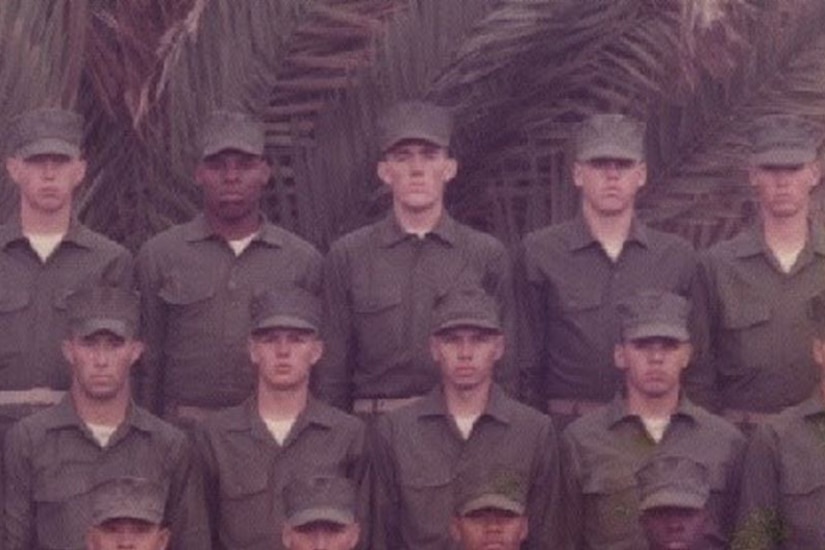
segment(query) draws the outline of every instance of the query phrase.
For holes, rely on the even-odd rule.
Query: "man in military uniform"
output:
[[[139,478],[123,477],[107,481],[95,488],[93,493],[92,524],[86,536],[86,550],[166,550],[169,544],[170,534],[169,528],[163,525],[163,515],[165,503],[165,492],[162,486],[150,480]]]
[[[707,526],[710,521],[706,506],[711,490],[708,471],[703,465],[688,458],[676,456],[665,456],[655,458],[636,473],[640,496],[640,521],[649,545],[648,550],[709,550],[729,548],[723,541],[709,536]]]
[[[806,400],[770,418],[757,428],[749,444],[744,465],[741,499],[735,548],[751,550],[773,549],[794,550],[825,548],[825,523],[822,518],[825,507],[825,381],[825,292],[812,299],[807,317],[814,327],[812,355],[819,371],[819,380]]]
[[[308,391],[310,372],[323,353],[323,343],[319,336],[321,317],[321,300],[305,290],[295,289],[279,292],[269,291],[254,297],[252,305],[252,329],[248,342],[248,352],[257,373],[257,392],[241,405],[211,415],[203,423],[197,434],[206,471],[206,486],[216,548],[281,549],[281,530],[286,516],[280,496],[291,479],[322,474],[346,477],[360,483],[365,474],[364,427],[360,420],[313,398]]]
[[[549,411],[562,427],[577,416],[609,401],[621,386],[621,375],[612,365],[613,347],[618,340],[616,304],[637,290],[655,288],[686,296],[692,293],[696,271],[696,260],[691,245],[681,238],[645,227],[635,216],[636,196],[647,180],[644,146],[645,127],[641,122],[620,114],[595,114],[584,120],[576,132],[573,181],[581,194],[581,213],[574,219],[530,233],[524,239],[519,261],[517,285],[526,316],[527,336],[523,342],[525,382],[523,391],[525,399]]]
[[[161,484],[165,492],[164,521],[172,530],[172,546],[177,549],[201,550],[209,547],[201,480],[194,467],[195,461],[185,434],[132,403],[130,396],[130,371],[143,350],[143,344],[135,338],[138,316],[138,298],[132,292],[120,288],[96,286],[82,289],[69,297],[69,333],[62,343],[62,350],[69,365],[72,381],[68,395],[58,404],[22,419],[7,434],[5,445],[5,480],[6,550],[27,550],[35,548],[83,549],[86,532],[92,524],[92,495],[94,487],[105,481],[125,476],[146,478]]]
[[[437,303],[432,320],[431,353],[441,372],[441,384],[417,402],[377,418],[372,451],[374,539],[371,550],[421,550],[455,548],[450,533],[450,520],[453,510],[454,480],[457,471],[494,469],[506,466],[528,486],[525,503],[530,532],[525,548],[536,549],[558,548],[565,543],[558,517],[561,513],[559,467],[556,436],[550,418],[510,398],[492,379],[495,362],[503,355],[505,342],[496,300],[478,288],[454,289]]]
[[[246,349],[246,341],[250,326],[249,307],[253,293],[265,289],[299,286],[320,293],[321,256],[314,247],[299,237],[268,222],[259,208],[262,194],[270,178],[271,168],[264,154],[265,137],[263,125],[246,114],[218,111],[210,116],[202,132],[201,156],[194,178],[203,191],[204,211],[190,222],[170,228],[146,242],[138,255],[137,274],[142,296],[143,330],[149,346],[144,362],[145,379],[139,392],[143,401],[150,402],[168,418],[188,420],[202,418],[207,411],[237,405],[250,395],[254,387],[254,377]]]
[[[817,153],[821,140],[820,131],[806,120],[786,115],[769,115],[757,120],[751,133],[749,179],[758,199],[760,222],[732,239],[715,245],[704,255],[702,263],[702,299],[697,302],[701,314],[707,318],[710,338],[710,355],[691,376],[691,381],[708,402],[714,403],[731,420],[742,425],[757,423],[765,413],[774,413],[804,400],[812,387],[818,383],[819,372],[810,355],[810,324],[804,311],[810,299],[825,288],[825,229],[809,220],[811,191],[819,183],[820,169]]]
[[[635,293],[623,301],[619,307],[621,341],[614,348],[615,364],[625,377],[624,391],[605,407],[580,417],[569,425],[562,437],[567,488],[565,505],[576,548],[599,549],[643,548],[645,543],[639,519],[640,515],[638,490],[634,475],[648,461],[658,457],[671,456],[690,458],[708,468],[713,494],[707,503],[710,519],[705,536],[727,541],[732,531],[745,438],[733,425],[693,404],[681,394],[680,377],[690,361],[691,345],[688,330],[688,302],[680,296],[662,291],[648,290]]]
[[[288,485],[284,494],[286,514],[286,521],[282,532],[283,546],[288,550],[353,550],[358,543],[361,529],[356,513],[357,507],[356,489],[352,481],[346,478],[317,476],[304,479],[298,478]]]
[[[497,239],[456,222],[445,210],[444,195],[446,187],[455,176],[459,165],[449,152],[452,124],[447,110],[422,102],[404,102],[395,106],[381,119],[381,158],[376,169],[379,177],[392,193],[392,211],[381,221],[355,231],[334,242],[325,262],[324,283],[329,318],[325,338],[329,351],[317,370],[319,396],[337,406],[363,414],[387,412],[423,395],[437,384],[439,375],[428,350],[429,326],[433,303],[459,282],[481,285],[497,298],[507,333],[513,323],[511,266],[506,249]],[[516,388],[515,364],[505,357],[496,378],[509,390]]]
[[[519,550],[528,533],[528,520],[526,515],[526,503],[527,491],[526,480],[521,476],[504,468],[500,468],[496,471],[487,472],[474,470],[460,473],[456,485],[455,509],[451,525],[451,534],[461,550],[486,550],[492,548],[499,550]]]

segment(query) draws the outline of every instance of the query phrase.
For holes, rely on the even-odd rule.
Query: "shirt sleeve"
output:
[[[27,550],[35,547],[33,522],[34,510],[32,496],[32,465],[31,461],[32,447],[30,435],[23,425],[18,422],[6,435],[3,460],[5,486],[4,490],[5,542],[5,550]]]
[[[173,468],[170,484],[169,496],[167,501],[166,516],[172,535],[170,547],[179,550],[199,550],[211,548],[209,526],[206,513],[203,480],[199,462],[188,438],[184,438],[172,458]]]
[[[539,462],[528,501],[528,527],[529,533],[526,547],[532,550],[555,549],[569,549],[569,539],[565,524],[561,517],[564,507],[562,496],[561,464],[558,441],[552,424],[548,417],[543,434]]]
[[[164,357],[163,353],[166,328],[166,317],[165,306],[159,295],[162,276],[150,250],[144,247],[138,255],[136,270],[137,287],[141,297],[141,310],[140,314],[141,336],[146,345],[145,350],[136,373],[134,393],[136,401],[154,413],[161,415],[163,411],[162,392]]]
[[[779,513],[779,493],[780,471],[775,437],[773,431],[768,426],[759,426],[750,441],[745,455],[741,486],[739,509],[732,549],[764,550],[777,548],[781,532],[781,523]]]
[[[515,298],[521,314],[516,322],[518,362],[521,366],[519,396],[522,401],[540,410],[546,410],[546,403],[544,393],[544,366],[545,354],[544,349],[547,331],[545,308],[547,304],[543,285],[531,279],[527,247],[523,244],[520,248],[516,258],[515,269]]]
[[[370,481],[372,489],[370,550],[395,550],[403,547],[401,538],[400,517],[400,498],[394,458],[389,438],[392,427],[385,417],[379,418],[370,438]]]
[[[583,548],[584,542],[583,494],[581,483],[581,469],[574,440],[570,437],[569,432],[564,432],[561,439],[561,450],[563,489],[564,500],[563,511],[560,516],[564,518],[565,530],[572,548]]]
[[[690,367],[685,373],[684,382],[686,392],[692,401],[712,411],[716,411],[720,409],[716,375],[718,359],[715,352],[716,348],[714,337],[718,334],[720,329],[718,300],[715,291],[710,260],[705,255],[700,262],[691,292],[691,313],[690,320],[694,357]]]

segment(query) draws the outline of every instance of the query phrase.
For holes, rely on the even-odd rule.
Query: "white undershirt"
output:
[[[793,251],[789,251],[782,253],[773,252],[775,257],[781,268],[784,273],[789,273],[795,264],[802,249],[803,248],[798,249]]]
[[[111,437],[117,429],[117,426],[113,426],[100,424],[86,423],[86,425],[95,439],[101,447],[106,447]]]
[[[41,234],[27,233],[25,235],[29,241],[30,245],[37,254],[41,261],[45,262],[54,251],[62,240],[66,233],[48,234]]]
[[[624,243],[622,240],[621,242],[609,243],[605,242],[601,242],[603,249],[610,259],[615,263],[618,259],[623,249]]]
[[[478,419],[480,415],[476,414],[477,415],[463,416],[455,416],[453,417],[458,428],[463,438],[466,440],[469,438],[475,423]]]
[[[279,445],[282,445],[287,437],[296,419],[295,417],[281,420],[263,419],[264,422],[268,430]]]
[[[658,443],[661,441],[670,421],[670,417],[640,417],[648,433],[654,441]]]
[[[232,249],[236,256],[240,256],[243,252],[257,235],[257,232],[255,232],[241,239],[227,241],[229,245]]]

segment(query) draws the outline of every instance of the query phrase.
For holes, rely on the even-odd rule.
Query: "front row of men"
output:
[[[494,298],[473,287],[448,294],[435,305],[430,350],[441,372],[441,385],[420,400],[375,419],[368,439],[362,421],[314,400],[308,393],[310,370],[323,353],[318,298],[299,290],[262,293],[253,303],[249,353],[257,372],[257,391],[244,405],[208,416],[195,433],[196,453],[185,434],[131,402],[129,372],[144,350],[135,333],[139,306],[136,295],[114,287],[93,287],[69,297],[70,333],[61,345],[72,376],[70,392],[59,404],[21,420],[8,433],[5,448],[6,550],[37,548],[105,548],[107,537],[147,536],[156,547],[189,548],[351,548],[359,542],[369,548],[455,548],[458,540],[466,548],[642,548],[646,532],[664,548],[725,548],[734,537],[741,548],[820,548],[825,542],[819,511],[825,509],[822,390],[758,428],[746,454],[746,439],[732,424],[691,404],[683,395],[679,378],[689,363],[688,302],[677,295],[658,291],[639,292],[620,307],[621,341],[615,346],[615,364],[624,375],[624,391],[610,404],[571,423],[558,444],[551,419],[509,398],[493,381],[493,368],[506,346]],[[101,512],[94,505],[98,488],[125,477],[156,483],[163,503],[135,518],[124,512]],[[825,295],[816,299],[810,313],[819,329],[812,344],[815,361],[825,366]],[[349,512],[325,517],[295,510],[302,507]],[[138,527],[117,519],[136,519],[160,528]],[[696,547],[678,541],[695,531]],[[318,505],[316,493],[332,500]]]

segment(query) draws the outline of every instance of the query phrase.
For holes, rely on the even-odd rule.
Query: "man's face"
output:
[[[63,211],[71,206],[72,194],[85,177],[86,165],[84,160],[60,154],[42,154],[26,158],[10,157],[6,160],[6,167],[11,178],[18,186],[23,204],[31,210],[45,214]]]
[[[453,537],[459,544],[462,550],[518,550],[528,534],[528,526],[526,516],[516,514],[506,511],[494,509],[484,509],[462,516],[453,518],[451,526],[451,533]]]
[[[617,367],[624,371],[626,384],[628,391],[640,396],[652,399],[678,395],[680,386],[680,374],[688,365],[691,353],[691,344],[670,338],[652,337],[625,341],[617,345],[614,351],[614,357]]]
[[[703,546],[703,536],[707,515],[704,510],[676,507],[661,507],[651,509],[642,513],[640,520],[650,546],[650,550],[702,550]]]
[[[425,212],[442,206],[446,183],[455,177],[457,170],[457,162],[449,156],[445,148],[424,141],[411,140],[400,142],[385,153],[384,158],[378,163],[377,172],[381,180],[390,187],[393,195],[393,201],[396,206],[413,213]]]
[[[504,343],[503,334],[486,329],[474,327],[458,327],[443,331],[431,337],[431,354],[440,368],[444,384],[457,390],[470,390],[491,382],[495,364],[503,355]]]
[[[86,538],[87,550],[165,550],[168,545],[170,533],[167,529],[155,524],[140,520],[125,518],[108,520],[99,526],[92,527]]]
[[[205,210],[222,221],[233,222],[257,214],[260,199],[271,174],[271,169],[265,159],[259,156],[232,150],[224,150],[201,161],[196,169],[195,178],[203,190]]]
[[[288,550],[352,550],[356,546],[359,536],[359,524],[350,524],[344,525],[331,522],[319,521],[293,528],[288,526],[284,528],[283,537],[283,543]]]
[[[129,392],[128,381],[131,367],[139,358],[143,350],[143,344],[137,340],[123,338],[107,331],[99,331],[84,337],[74,336],[68,340],[64,340],[62,348],[64,356],[70,365],[73,376],[73,384],[89,399],[105,401],[113,399]]]
[[[323,343],[315,332],[293,328],[271,328],[255,332],[249,339],[249,350],[251,361],[257,367],[259,384],[264,384],[271,389],[284,390],[301,388],[308,384],[311,368],[321,357],[323,350]]]
[[[750,171],[750,181],[756,192],[763,215],[775,219],[780,219],[795,216],[801,214],[806,215],[810,201],[810,192],[818,184],[820,175],[819,165],[815,162],[797,165],[769,165],[752,167]]]
[[[603,217],[616,216],[632,212],[636,195],[639,190],[646,182],[646,163],[627,159],[605,158],[596,158],[588,161],[575,162],[573,173],[574,183],[581,190],[584,209],[598,216]]]

